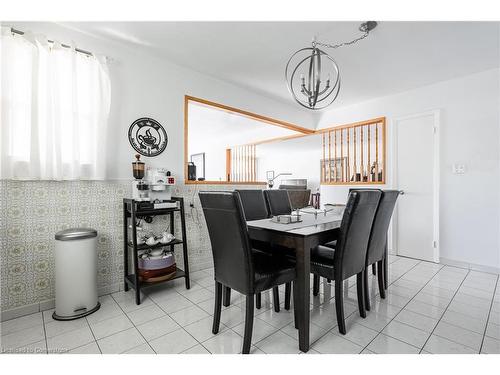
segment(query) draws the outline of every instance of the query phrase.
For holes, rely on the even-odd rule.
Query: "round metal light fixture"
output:
[[[333,45],[318,42],[314,39],[311,47],[303,48],[297,51],[291,56],[286,65],[285,72],[285,78],[288,90],[296,102],[307,109],[316,110],[322,109],[333,103],[339,95],[341,83],[340,72],[338,65],[332,57],[318,47],[320,46],[334,49],[353,44],[367,37],[370,32],[377,26],[377,22],[373,21],[368,21],[360,25],[359,29],[363,35],[351,41]]]
[[[285,74],[288,88],[292,96],[297,103],[306,108],[314,110],[321,109],[331,104],[338,96],[340,89],[340,73],[339,68],[335,60],[324,51],[319,49],[313,41],[313,47],[305,48],[299,50],[293,54],[286,65]],[[295,66],[292,71],[291,66]]]

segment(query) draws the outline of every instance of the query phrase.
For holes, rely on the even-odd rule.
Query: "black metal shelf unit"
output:
[[[189,267],[188,262],[187,240],[185,220],[184,200],[180,197],[172,197],[171,202],[178,202],[178,208],[156,209],[141,209],[137,201],[127,198],[123,198],[123,220],[124,242],[124,288],[126,292],[131,288],[135,289],[136,305],[141,304],[140,293],[141,288],[167,282],[179,278],[185,278],[186,289],[190,289]],[[166,246],[170,246],[170,251],[174,252],[175,245],[182,245],[184,269],[177,267],[176,274],[167,280],[155,282],[143,282],[139,280],[138,263],[138,251]],[[148,216],[170,215],[170,232],[175,234],[175,213],[180,212],[182,239],[176,239],[167,244],[159,244],[151,246],[137,244],[137,233],[136,226],[137,218]],[[129,273],[129,253],[130,249],[133,253],[133,269],[133,273]],[[129,241],[129,222],[131,225],[130,233],[131,241]]]

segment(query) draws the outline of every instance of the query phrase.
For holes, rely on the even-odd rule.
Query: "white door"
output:
[[[439,262],[439,168],[439,111],[434,111],[396,119],[394,124],[395,140],[395,181],[397,188],[403,192],[399,198],[395,215],[394,242],[396,254],[417,259]]]

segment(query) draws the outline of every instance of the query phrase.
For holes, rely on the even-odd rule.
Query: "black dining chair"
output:
[[[319,246],[311,250],[311,273],[335,281],[335,302],[339,333],[346,334],[346,329],[344,316],[343,281],[356,274],[358,308],[361,317],[366,318],[364,290],[364,276],[368,243],[374,218],[382,192],[375,190],[360,190],[351,192],[344,212],[335,249],[324,246]]]
[[[215,302],[212,332],[216,335],[219,330],[221,314],[222,294],[222,286],[227,286],[246,296],[246,305],[245,326],[242,353],[247,355],[250,351],[254,314],[254,295],[284,283],[296,280],[295,265],[285,257],[275,257],[259,251],[252,251],[240,196],[238,192],[200,192],[199,195],[205,218],[210,238],[214,263],[215,295]]]
[[[292,213],[292,205],[289,194],[288,190],[284,189],[279,189],[275,190],[264,190],[264,194],[266,203],[270,216],[284,215],[288,215]],[[285,284],[285,309],[288,310],[290,309],[291,299],[291,284]],[[291,258],[294,258],[294,253],[285,250],[284,252]]]
[[[381,191],[381,189],[367,188],[350,188],[348,193],[349,193],[354,190],[377,190]],[[373,264],[372,267],[372,271],[373,275],[377,275],[377,269],[376,264]]]
[[[397,190],[383,190],[381,197],[374,219],[368,245],[364,277],[365,293],[365,306],[366,310],[370,310],[370,302],[368,282],[368,274],[367,270],[370,265],[377,265],[378,271],[378,282],[380,297],[385,298],[387,272],[384,268],[387,261],[387,235],[389,226],[396,202],[400,192]]]
[[[288,192],[287,190],[283,189],[279,189],[275,190],[265,190],[264,193],[269,213],[271,216],[284,215],[289,215],[292,211],[292,207]]]
[[[236,189],[235,191],[239,193],[242,205],[244,216],[246,221],[266,219],[269,215],[263,191],[259,189]],[[253,249],[271,254],[273,253],[272,244],[262,241],[251,240],[251,244]],[[277,286],[273,288],[273,303],[275,312],[280,312],[279,291]],[[230,287],[224,287],[224,293],[223,302],[224,306],[229,306],[230,302]],[[256,293],[256,308],[261,309],[261,293]],[[285,309],[290,310],[290,304],[289,299],[285,298]],[[286,284],[286,291],[292,285]]]
[[[292,210],[304,208],[308,206],[310,201],[311,191],[310,189],[283,189],[286,190],[289,196],[290,201]]]
[[[269,214],[264,195],[264,191],[260,189],[236,189],[240,196],[244,213],[245,219],[248,221],[264,219],[269,217]]]

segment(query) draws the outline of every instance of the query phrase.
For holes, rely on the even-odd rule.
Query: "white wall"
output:
[[[129,145],[126,135],[127,128],[136,118],[147,116],[154,118],[166,127],[169,138],[169,143],[165,152],[153,160],[148,160],[151,165],[168,167],[178,177],[183,175],[183,153],[184,95],[191,95],[287,121],[306,127],[313,127],[312,118],[290,106],[281,103],[252,93],[248,91],[212,78],[179,67],[149,56],[145,58],[138,58],[131,56],[127,61],[126,65],[117,66],[113,73],[115,83],[120,81],[119,96],[117,100],[121,103],[118,119],[113,125],[117,135],[117,151],[114,155],[115,159],[110,161],[110,166],[118,166],[118,170],[111,173],[112,177],[121,178],[131,176],[130,163],[133,159],[134,151]]]
[[[440,256],[447,259],[492,267],[500,268],[499,229],[500,225],[499,214],[500,209],[499,116],[499,68],[460,78],[438,83],[410,91],[324,112],[317,127],[321,128],[364,120],[386,115],[388,134],[387,154],[388,158],[388,188],[392,183],[391,169],[392,157],[391,141],[393,120],[398,117],[436,109],[441,109],[441,170],[440,181],[441,185],[440,204]],[[322,186],[322,201],[345,201],[349,187]],[[451,167],[455,163],[464,163],[468,171],[463,175],[452,175]]]

